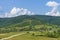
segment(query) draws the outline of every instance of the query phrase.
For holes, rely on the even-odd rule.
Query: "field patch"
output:
[[[25,33],[27,34],[22,34],[26,32],[20,33],[21,34],[23,35],[16,36],[5,40],[60,40],[60,38],[51,38],[44,36],[35,36],[41,32],[35,32],[31,31],[33,32],[27,32]],[[35,35],[31,35],[34,33],[35,33]],[[11,33],[13,34],[15,33]],[[14,35],[12,35],[12,36],[13,36]],[[10,36],[9,35],[9,37],[10,37]],[[7,36],[7,38],[8,38],[8,37]]]

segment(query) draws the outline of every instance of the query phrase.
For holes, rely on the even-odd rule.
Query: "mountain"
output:
[[[51,16],[39,15],[24,15],[15,17],[7,18],[0,18],[0,33],[3,33],[14,32],[27,31],[46,31],[44,32],[48,31],[47,32],[51,31],[55,32],[56,30],[60,35],[60,17],[58,16],[59,17],[55,16]]]
[[[0,18],[0,27],[5,27],[14,26],[12,25],[17,26],[15,25],[19,26],[17,25],[22,26],[26,26],[32,24],[36,25],[43,24],[45,24],[56,25],[60,25],[60,17],[55,16],[51,16],[39,15],[30,15],[32,16],[26,15],[21,15],[23,16],[19,16],[10,18]]]

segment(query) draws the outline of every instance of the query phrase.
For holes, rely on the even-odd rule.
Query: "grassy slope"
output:
[[[27,34],[21,35],[7,40],[60,40],[60,38],[51,38],[44,36],[32,36],[33,31],[32,33],[31,31],[30,33],[25,33]],[[20,32],[16,33],[18,32],[14,32],[10,33],[6,33],[8,34],[4,36],[6,37],[7,36],[15,35],[13,34],[19,34]],[[39,34],[39,32],[34,32],[35,34]],[[23,32],[21,32],[21,33],[22,33]]]
[[[23,33],[21,32],[11,32],[9,33],[4,33],[4,35],[0,35],[0,38],[5,38],[16,34]]]
[[[26,33],[28,34],[21,35],[13,38],[11,39],[7,39],[10,40],[60,40],[60,38],[52,38],[41,36],[31,36],[33,35]]]

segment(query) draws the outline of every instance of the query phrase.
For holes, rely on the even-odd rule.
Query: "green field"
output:
[[[0,34],[0,39],[9,37],[10,36],[22,33],[25,33],[23,32],[9,32],[11,33],[6,33]]]
[[[1,39],[6,38],[7,38],[14,35],[19,34],[21,34],[23,35],[16,36],[5,40],[60,40],[60,36],[59,38],[52,38],[44,36],[36,36],[36,35],[40,35],[42,33],[38,32],[32,32],[34,31],[28,33],[26,32],[17,32],[5,33],[5,35],[0,35],[0,39],[3,38]],[[35,35],[33,35],[31,34],[35,33]],[[26,33],[24,34],[21,33]]]

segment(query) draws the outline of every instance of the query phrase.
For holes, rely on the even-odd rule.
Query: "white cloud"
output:
[[[60,13],[57,9],[60,4],[54,1],[49,1],[49,3],[48,1],[46,5],[52,7],[52,10],[51,11],[46,13],[45,15],[56,16],[60,16]]]
[[[0,17],[13,17],[21,15],[33,15],[35,14],[27,9],[21,8],[19,8],[13,7],[11,11],[10,12],[6,12],[4,15],[0,15]]]
[[[18,8],[14,7],[11,11],[10,13],[13,15],[19,12],[20,10],[20,8]]]
[[[49,1],[46,5],[48,6],[55,7],[59,5],[57,2],[53,1]]]

